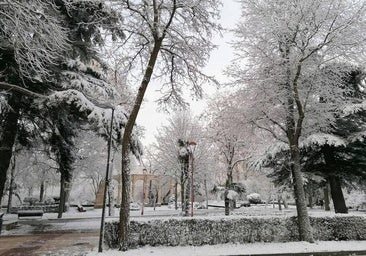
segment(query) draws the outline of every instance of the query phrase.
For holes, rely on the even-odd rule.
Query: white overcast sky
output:
[[[155,91],[153,84],[148,87],[145,97],[145,101],[139,113],[137,120],[137,124],[145,128],[145,138],[141,139],[145,146],[155,141],[155,136],[159,130],[157,130],[161,125],[165,124],[169,115],[166,113],[157,111],[158,107],[155,101],[159,98],[159,93]],[[214,37],[214,43],[219,47],[212,52],[211,57],[206,69],[206,74],[213,75],[221,82],[226,82],[226,78],[223,74],[223,70],[228,66],[233,57],[232,49],[229,43],[233,38],[232,34],[228,32],[224,32],[222,37],[218,36]],[[233,28],[239,19],[240,15],[240,5],[234,0],[222,0],[223,4],[221,16],[221,23],[224,28]],[[186,100],[190,103],[192,111],[197,114],[203,110],[205,106],[205,99],[198,101],[193,101],[187,98]],[[204,93],[211,95],[215,93],[216,89],[214,88],[204,88]]]

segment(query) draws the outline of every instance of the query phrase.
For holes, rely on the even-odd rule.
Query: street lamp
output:
[[[196,142],[192,141],[188,143],[188,150],[191,162],[191,182],[190,186],[191,198],[191,217],[193,217],[194,193],[194,153],[196,145],[197,145]]]
[[[107,188],[109,185],[109,171],[110,155],[112,140],[113,125],[114,113],[114,109],[112,106],[111,111],[112,111],[111,116],[110,131],[108,143],[107,160],[106,171],[105,180],[105,184],[103,198],[102,215],[101,219],[101,223],[99,239],[99,243],[98,252],[102,252],[102,245],[104,236],[105,216],[105,211],[107,192]]]

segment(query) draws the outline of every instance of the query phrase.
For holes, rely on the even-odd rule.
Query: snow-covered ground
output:
[[[145,255],[163,255],[172,255],[176,256],[183,255],[229,255],[279,253],[314,252],[322,252],[351,250],[366,251],[366,241],[334,241],[330,242],[318,241],[313,244],[302,242],[280,243],[227,244],[217,245],[208,245],[197,247],[190,246],[176,247],[153,247],[147,246],[137,249],[132,249],[124,253],[125,256],[134,255],[144,256]],[[21,220],[19,226],[15,229],[7,231],[3,229],[2,236],[12,235],[31,234],[39,224],[43,232],[47,232],[81,230],[90,230],[97,231],[100,226],[101,209],[86,208],[86,212],[79,212],[74,208],[72,208],[64,214],[62,220],[57,220],[57,213],[47,213],[40,219],[34,219],[34,221]],[[237,216],[260,216],[264,217],[269,216],[291,216],[296,214],[295,207],[280,211],[270,205],[259,205],[234,210],[230,218],[234,218]],[[144,207],[144,215],[141,215],[141,210],[137,211],[131,211],[131,219],[136,219],[140,220],[154,218],[176,218],[181,216],[181,211],[167,206],[163,206],[154,208],[148,207]],[[211,208],[207,210],[195,210],[196,218],[209,217],[217,218],[224,215],[224,208]],[[100,256],[121,255],[121,252],[114,250],[106,250],[102,253],[97,253],[97,245],[92,252],[87,252],[79,255]],[[327,212],[318,208],[308,210],[310,216],[335,216],[335,212]],[[5,221],[16,221],[17,215],[11,215],[7,214],[3,217]],[[106,211],[106,221],[118,218],[118,208],[115,212],[115,217],[108,217],[108,208]],[[350,211],[349,215],[357,215],[366,216],[365,212]]]
[[[172,256],[170,255],[179,256],[200,256],[205,255],[205,256],[228,255],[238,255],[243,254],[247,255],[293,253],[327,252],[346,251],[366,251],[366,241],[319,241],[312,244],[305,242],[273,243],[233,244],[208,245],[197,247],[192,246],[178,247],[153,247],[147,246],[137,249],[132,249],[122,254],[125,256]],[[98,253],[94,251],[86,255],[90,256],[120,256],[122,252],[114,250],[106,250],[102,253]]]

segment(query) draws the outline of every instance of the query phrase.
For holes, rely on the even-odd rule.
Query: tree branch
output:
[[[36,93],[24,88],[17,85],[11,84],[4,82],[0,82],[0,89],[1,89],[5,90],[19,93],[23,95],[35,98],[46,98],[47,96],[42,94]]]

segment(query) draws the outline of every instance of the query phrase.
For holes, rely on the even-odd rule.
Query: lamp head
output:
[[[188,144],[190,150],[192,154],[194,153],[197,143],[193,141],[190,141]]]

